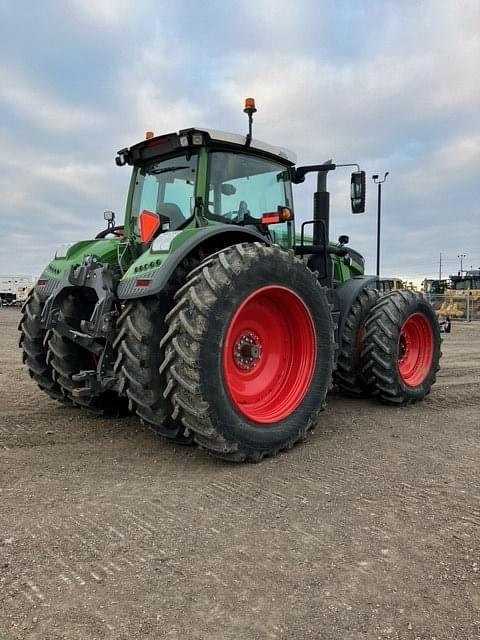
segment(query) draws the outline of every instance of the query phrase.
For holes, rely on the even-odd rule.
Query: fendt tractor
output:
[[[251,138],[255,100],[247,98],[248,134],[238,135],[193,127],[158,137],[147,131],[146,139],[117,153],[116,165],[133,167],[123,224],[116,224],[114,212],[104,212],[107,227],[94,238],[61,246],[37,282],[23,308],[20,345],[31,376],[50,397],[72,405],[80,405],[99,414],[119,416],[133,411],[157,433],[182,444],[195,443],[217,456],[234,461],[256,461],[290,447],[304,438],[315,424],[333,384],[348,395],[373,396],[393,405],[406,405],[424,399],[434,383],[440,356],[440,332],[434,311],[419,293],[399,289],[380,296],[374,276],[364,276],[364,259],[348,245],[348,236],[329,241],[329,197],[326,174],[344,165],[356,168],[351,175],[351,212],[362,213],[365,208],[365,174],[357,165],[319,164],[297,167],[294,153]],[[307,173],[317,174],[317,189],[313,196],[313,218],[302,223],[296,231],[292,186],[303,182]]]

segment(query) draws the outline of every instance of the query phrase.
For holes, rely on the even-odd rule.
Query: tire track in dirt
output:
[[[354,640],[358,638],[451,638],[469,640],[478,636],[480,512],[479,366],[476,370],[480,330],[461,326],[444,344],[445,357],[438,384],[423,404],[400,411],[369,401],[346,400],[333,393],[312,437],[288,453],[258,465],[233,466],[209,459],[203,452],[174,446],[154,438],[133,419],[115,422],[93,419],[78,410],[65,408],[44,398],[21,371],[15,343],[17,337],[13,322],[0,336],[8,357],[2,362],[0,408],[0,554],[7,564],[0,576],[0,634],[13,640],[114,638],[118,639],[155,638],[227,640],[293,639]]]

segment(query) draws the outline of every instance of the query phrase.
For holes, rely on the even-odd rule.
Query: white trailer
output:
[[[18,302],[23,302],[26,298],[30,289],[34,283],[34,277],[27,275],[20,275],[16,274],[12,275],[0,275],[0,305],[5,306],[9,306],[14,305]]]

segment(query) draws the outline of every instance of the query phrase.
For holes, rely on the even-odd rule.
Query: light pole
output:
[[[376,274],[378,278],[380,274],[380,246],[381,224],[381,185],[385,182],[389,172],[385,172],[383,180],[379,180],[379,176],[376,174],[372,176],[374,183],[378,185],[377,210],[377,249]]]
[[[462,276],[463,272],[463,258],[467,257],[466,256],[466,254],[460,254],[456,257],[460,259],[460,276]]]

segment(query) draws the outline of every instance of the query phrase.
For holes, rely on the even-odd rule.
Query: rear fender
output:
[[[148,250],[153,260],[161,256],[165,259],[157,269],[144,273],[139,273],[121,281],[118,286],[117,293],[119,299],[132,299],[145,297],[158,294],[164,290],[176,269],[188,256],[197,252],[201,249],[208,255],[232,245],[244,242],[260,242],[267,245],[271,244],[265,236],[252,229],[236,227],[230,228],[223,225],[212,227],[206,227],[200,230],[164,258],[167,252],[157,253]],[[143,286],[136,286],[140,280]],[[141,259],[145,262],[145,253]],[[130,272],[134,269],[134,265],[131,266]]]
[[[363,288],[369,288],[373,289],[377,287],[377,276],[357,276],[352,278],[334,290],[334,306],[340,313],[340,317],[338,329],[338,336],[340,339],[343,333],[345,320],[355,300]]]

